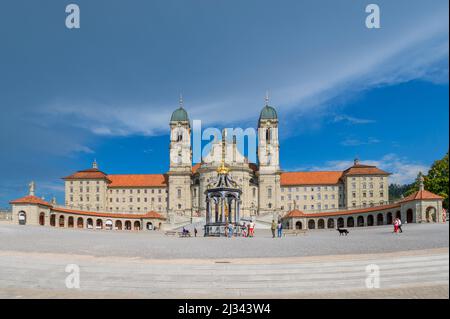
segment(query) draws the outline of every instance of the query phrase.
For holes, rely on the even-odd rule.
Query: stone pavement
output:
[[[189,239],[169,238],[156,234],[97,232],[30,227],[10,226],[0,225],[0,298],[449,298],[449,272],[448,225],[409,225],[408,238],[390,234],[386,227],[376,227],[366,231],[359,229],[352,232],[353,238],[340,238],[332,231],[311,232],[306,237],[274,239],[260,233],[261,238],[247,239],[220,239],[194,238]],[[77,264],[80,269],[80,289],[66,289],[65,280],[69,274],[65,271],[67,264]],[[379,270],[379,288],[367,288],[368,265],[376,265]],[[390,239],[384,253],[379,243],[371,242],[366,238]],[[318,243],[339,247],[345,247],[328,254],[330,247],[321,248]],[[288,246],[282,253],[276,251],[283,243]],[[166,245],[164,250],[153,248],[155,244]],[[192,259],[186,255],[201,249]],[[403,246],[408,248],[392,251],[392,247]],[[256,251],[251,252],[247,244]],[[118,247],[113,246],[122,241]]]
[[[449,258],[448,249],[433,249],[424,251],[416,251],[400,254],[393,253],[339,256],[273,258],[269,260],[265,258],[220,260],[155,260],[119,257],[98,257],[74,255],[7,252],[0,252],[0,298],[19,298],[23,297],[40,298],[106,298],[110,297],[125,298],[316,298],[448,298],[449,268]],[[67,264],[77,264],[80,268],[80,289],[66,289],[65,280],[68,275],[65,270]],[[365,268],[369,265],[377,265],[379,269],[379,288],[366,288],[366,280],[369,274]]]

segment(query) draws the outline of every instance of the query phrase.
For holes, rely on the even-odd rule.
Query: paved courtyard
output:
[[[256,298],[260,297],[301,298],[317,297],[336,298],[448,298],[449,270],[449,225],[427,224],[410,224],[405,226],[402,234],[392,234],[392,228],[386,226],[350,229],[349,237],[340,237],[336,230],[322,230],[310,231],[303,235],[272,239],[269,232],[260,230],[254,238],[171,238],[157,232],[112,232],[11,225],[2,223],[0,227],[0,298],[22,298],[84,297],[151,298],[202,297],[211,298],[229,297],[234,298]],[[77,264],[80,269],[80,289],[66,289],[65,284],[66,264]],[[372,289],[366,288],[367,266],[373,264],[379,267],[380,288]]]

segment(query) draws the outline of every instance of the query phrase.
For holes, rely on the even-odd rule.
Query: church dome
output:
[[[171,119],[171,121],[189,121],[187,112],[186,111],[183,107],[179,107],[179,108],[175,110],[172,114]]]
[[[260,120],[268,120],[268,119],[272,120],[277,119],[277,114],[276,110],[272,107],[268,105],[266,105],[262,110],[260,114]]]

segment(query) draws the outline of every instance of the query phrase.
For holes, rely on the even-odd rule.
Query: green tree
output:
[[[441,159],[434,162],[430,169],[424,177],[424,185],[425,189],[440,196],[444,197],[443,205],[447,210],[449,205],[449,200],[448,196],[449,192],[449,157],[448,151],[445,156]],[[403,193],[405,197],[419,190],[420,180],[420,172],[417,177],[415,182]]]
[[[447,151],[447,154],[440,160],[435,161],[428,172],[427,176],[425,176],[424,184],[426,189],[434,193],[444,197],[444,207],[448,208],[449,181],[449,155]]]

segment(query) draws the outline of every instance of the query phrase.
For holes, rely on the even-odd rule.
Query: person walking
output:
[[[282,236],[282,223],[283,222],[279,221],[277,226],[278,234],[278,238],[281,238]]]
[[[250,237],[254,237],[254,229],[255,225],[253,221],[251,221],[249,225],[249,235]]]
[[[271,228],[272,234],[272,238],[275,238],[275,231],[277,228],[277,223],[276,225],[275,220],[272,220]]]
[[[402,223],[400,218],[397,218],[398,224],[398,230],[401,234],[402,232]]]
[[[394,224],[393,222],[394,228],[394,233],[398,233],[398,219],[394,219]]]
[[[228,225],[228,237],[231,238],[232,238],[233,234],[233,225],[234,224],[230,223]]]
[[[194,227],[194,237],[197,237],[197,232],[198,232],[196,227]]]

